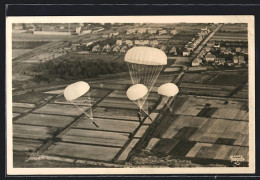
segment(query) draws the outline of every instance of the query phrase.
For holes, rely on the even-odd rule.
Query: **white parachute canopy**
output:
[[[89,91],[90,87],[89,84],[83,81],[79,81],[79,82],[74,83],[67,86],[64,91],[64,97],[67,99],[65,100],[71,101],[76,99],[80,97]]]
[[[173,97],[178,94],[179,90],[179,88],[173,83],[166,83],[162,85],[158,88],[158,94],[163,95],[169,97]]]
[[[148,92],[148,90],[146,86],[142,84],[136,84],[134,85],[133,85],[129,88],[128,89],[126,93],[128,98],[133,101],[138,105],[140,109],[142,108],[142,104],[141,104],[137,101],[145,97]]]
[[[164,97],[162,101],[162,102],[166,103],[166,104],[168,108],[171,112],[171,115],[173,116],[172,112],[173,113],[171,108],[168,102],[168,101],[170,97],[174,97],[179,93],[179,89],[177,85],[173,83],[166,83],[162,85],[158,88],[158,94],[163,95]]]
[[[91,119],[93,124],[97,127],[99,127],[94,121],[92,113],[92,108],[91,106],[90,111],[91,115],[89,115],[82,109],[76,104],[73,102],[71,101],[75,100],[83,95],[88,92],[90,88],[89,84],[83,81],[79,81],[79,82],[74,83],[67,86],[64,90],[64,96],[66,100],[71,102],[72,103],[81,111],[88,117]]]
[[[127,52],[124,59],[128,66],[130,75],[131,76],[132,84],[141,84],[145,85],[148,89],[148,92],[144,98],[140,99],[138,103],[139,103],[141,107],[142,107],[157,79],[163,67],[163,66],[167,64],[167,57],[164,52],[158,49],[150,47],[145,47],[139,46],[141,47],[134,47],[127,51]]]

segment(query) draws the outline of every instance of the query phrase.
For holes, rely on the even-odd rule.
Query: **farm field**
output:
[[[12,59],[17,57],[32,50],[33,49],[12,49]]]
[[[132,81],[127,70],[117,74],[105,74],[93,76],[82,76],[65,79],[57,78],[52,82],[33,87],[20,89],[15,86],[13,92],[13,150],[15,167],[55,167],[55,160],[58,166],[63,163],[62,167],[129,167],[142,165],[149,167],[191,167],[195,166],[204,167],[218,166],[223,167],[235,165],[230,162],[230,155],[242,155],[245,160],[240,166],[248,166],[249,156],[249,119],[247,71],[243,69],[225,70],[225,69],[200,72],[193,72],[187,71],[192,59],[198,53],[194,51],[191,57],[171,57],[164,70],[160,74],[145,103],[141,110],[136,104],[127,98],[126,91],[132,85]],[[202,47],[220,26],[219,35],[224,36],[229,35],[228,29],[236,30],[232,26],[207,24],[188,24],[184,23],[179,25],[178,33],[174,38],[176,44],[183,46],[194,37],[200,29],[208,27],[213,33],[204,39]],[[84,53],[75,51],[55,58],[55,64],[63,61],[71,62],[65,65],[72,69],[70,65],[76,61],[94,61],[98,60],[120,63],[124,64],[124,55]],[[65,87],[69,84],[80,80],[88,82],[91,88],[88,92],[72,102],[67,101],[63,95]],[[158,95],[158,87],[168,82],[174,82],[179,88],[179,92],[174,98]],[[35,54],[35,57],[22,61],[31,63],[47,57],[51,52],[49,51],[45,53]],[[233,37],[244,36],[244,32],[236,32]],[[98,66],[92,71],[102,69],[97,62]],[[78,74],[82,73],[81,68],[77,69]],[[54,38],[53,43],[61,41]],[[60,73],[66,72],[65,67]],[[36,38],[40,43],[40,37]],[[81,67],[80,62],[76,62]],[[27,84],[26,80],[22,80]]]

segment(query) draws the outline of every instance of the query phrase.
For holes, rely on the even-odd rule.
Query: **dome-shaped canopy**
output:
[[[158,88],[158,94],[159,94],[169,97],[177,95],[179,91],[179,88],[173,83],[166,83],[162,85]]]
[[[166,54],[162,51],[156,48],[148,47],[134,47],[127,51],[127,52],[125,56],[125,61],[131,63],[149,65],[166,65],[167,63],[167,58]]]
[[[144,97],[148,92],[148,90],[146,86],[142,84],[136,84],[132,86],[131,86],[127,91],[126,93],[128,98],[133,101],[138,100]]]
[[[78,98],[83,95],[87,92],[88,92],[90,88],[89,84],[83,81],[79,81],[79,82],[74,83],[67,86],[64,91],[64,98],[65,96],[66,100],[71,101]]]

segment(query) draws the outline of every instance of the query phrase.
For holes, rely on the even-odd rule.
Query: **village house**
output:
[[[103,47],[102,52],[110,52],[111,50],[111,48],[109,44],[107,44],[107,45]]]
[[[167,46],[163,45],[160,47],[160,51],[161,50],[165,52],[167,48],[165,47]]]
[[[212,54],[208,53],[205,57],[205,60],[208,62],[213,62],[215,60],[216,56]]]
[[[193,66],[198,66],[202,63],[202,59],[197,57],[198,58],[195,58],[192,62],[192,66],[195,67]]]
[[[100,52],[101,50],[101,49],[100,45],[97,45],[92,48],[92,52]]]
[[[223,53],[225,52],[226,48],[227,47],[220,47],[220,52]]]
[[[138,29],[137,30],[138,34],[142,34],[146,33],[146,29],[144,28],[140,28]]]
[[[159,44],[158,40],[152,40],[151,42],[150,40],[150,45],[153,47],[155,47],[159,45]]]
[[[239,61],[237,56],[234,56],[233,58],[233,62],[234,64],[238,64]]]
[[[147,33],[148,31],[148,34],[156,34],[157,32],[157,30],[155,29],[148,29]]]
[[[117,40],[116,43],[116,45],[120,45],[118,46],[122,45],[123,41],[121,40]]]
[[[131,40],[126,40],[125,43],[127,45],[130,47],[133,46],[133,41]]]
[[[241,52],[241,48],[239,47],[238,46],[235,50],[237,54],[238,53]]]
[[[190,50],[189,52],[186,48],[183,52],[183,56],[189,56],[190,54]]]
[[[135,40],[135,45],[149,45],[149,40]]]
[[[120,53],[126,53],[126,52],[128,48],[129,47],[125,45],[125,46],[122,47],[120,51]]]
[[[177,51],[175,47],[172,47],[170,51],[168,52],[173,54],[176,55],[177,55]]]
[[[117,45],[113,47],[112,51],[115,52],[120,52],[120,48],[121,50],[120,46]]]
[[[241,53],[246,54],[248,54],[248,48],[242,48]]]
[[[208,52],[212,51],[211,50],[211,47],[205,47],[205,51]]]
[[[240,64],[244,64],[245,62],[244,56],[238,56],[238,61]]]
[[[165,30],[160,30],[159,33],[159,35],[167,34],[167,31]]]
[[[128,29],[126,33],[127,34],[135,34],[136,33],[136,29]]]
[[[175,30],[171,30],[170,32],[172,35],[176,35],[177,34],[177,30],[173,29]]]
[[[193,45],[189,45],[185,48],[187,48],[187,51],[188,49],[191,53],[194,49]]]
[[[119,32],[113,32],[115,33],[110,33],[110,37],[119,35]]]
[[[216,64],[219,65],[224,65],[225,63],[225,58],[216,58],[215,61]]]
[[[227,59],[229,60],[226,60],[227,65],[229,66],[233,66],[234,64],[233,65],[233,60]]]

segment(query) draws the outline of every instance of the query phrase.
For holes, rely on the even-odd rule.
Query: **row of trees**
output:
[[[127,65],[124,63],[115,62],[100,60],[98,59],[94,61],[86,61],[82,60],[76,61],[71,61],[67,60],[63,61],[55,62],[52,60],[42,63],[39,64],[33,67],[33,71],[37,72],[41,72],[41,77],[44,77],[48,79],[59,78],[67,79],[72,78],[87,78],[96,77],[97,75],[106,74],[111,74],[128,71]]]

